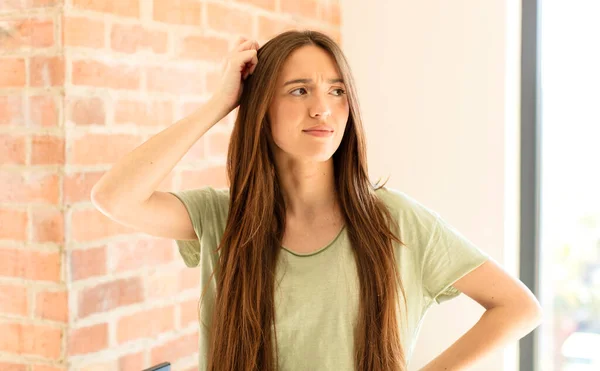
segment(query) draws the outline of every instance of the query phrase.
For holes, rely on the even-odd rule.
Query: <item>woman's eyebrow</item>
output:
[[[301,79],[296,79],[285,82],[283,86],[286,86],[290,84],[299,83],[312,84],[313,82],[313,80],[312,79],[300,78]],[[333,78],[335,79],[330,79],[326,81],[331,84],[339,82],[344,83],[343,79],[341,78]]]

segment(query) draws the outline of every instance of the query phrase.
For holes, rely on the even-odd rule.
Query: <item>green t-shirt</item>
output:
[[[355,259],[344,227],[328,245],[311,254],[298,254],[283,248],[277,267],[277,279],[275,304],[279,371],[303,370],[340,371],[353,369],[353,325],[357,318],[359,286]],[[401,191],[386,187],[376,191],[376,195],[388,206],[393,216],[400,224],[400,238],[406,247],[393,242],[407,299],[407,323],[403,316],[399,317],[401,335],[408,366],[425,313],[431,306],[456,297],[461,293],[451,285],[490,257],[442,219],[440,215]],[[184,204],[190,215],[198,240],[176,240],[177,245],[186,265],[190,267],[200,266],[200,291],[205,287],[218,260],[216,249],[224,232],[229,208],[229,188],[217,189],[207,186],[202,188],[173,192]],[[199,309],[200,330],[199,347],[199,371],[207,369],[208,331],[215,299],[216,283],[213,276]]]

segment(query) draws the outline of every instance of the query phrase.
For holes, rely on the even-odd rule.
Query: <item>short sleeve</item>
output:
[[[422,280],[426,294],[438,304],[456,297],[462,292],[452,286],[455,282],[481,265],[491,257],[479,248],[438,215],[434,213],[436,215],[429,242],[425,249],[422,264]]]
[[[225,206],[222,203],[226,190],[216,190],[210,186],[206,186],[201,188],[169,192],[175,196],[183,203],[189,214],[197,239],[191,240],[175,240],[181,255],[187,267],[194,267],[198,266],[200,259],[201,245],[203,240],[209,240],[205,234],[214,234],[216,228],[218,223],[222,222],[223,218],[222,212]]]

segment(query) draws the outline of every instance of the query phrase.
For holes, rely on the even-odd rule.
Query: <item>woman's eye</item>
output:
[[[290,93],[293,93],[300,90],[307,91],[303,88],[299,88],[294,90]],[[296,95],[298,94],[294,94],[292,95]]]
[[[341,95],[345,94],[345,90],[338,88],[339,89],[334,89],[334,91],[339,91],[339,93],[335,95],[337,96],[343,96]],[[294,90],[290,93],[298,92],[296,91],[302,91],[306,92],[306,89],[304,88],[299,88]],[[292,94],[297,96],[299,95],[297,94]],[[303,95],[302,93],[301,95]]]

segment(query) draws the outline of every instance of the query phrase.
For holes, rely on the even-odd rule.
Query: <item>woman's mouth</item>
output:
[[[312,136],[321,137],[328,137],[334,134],[333,133],[332,131],[319,130],[313,130],[309,131],[302,131]]]

